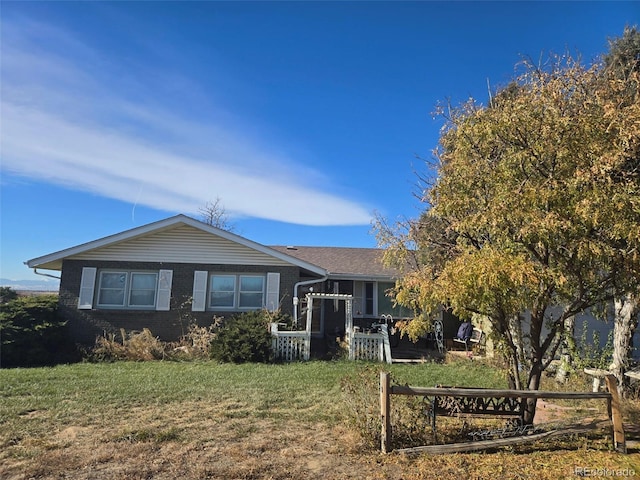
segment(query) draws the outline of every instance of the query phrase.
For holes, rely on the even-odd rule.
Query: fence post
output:
[[[272,341],[272,350],[275,357],[278,358],[280,357],[280,353],[278,347],[278,335],[277,337],[278,329],[278,324],[272,322],[271,324],[270,322]]]
[[[391,434],[390,411],[390,380],[388,372],[380,372],[380,403],[382,427],[381,432],[381,450],[383,454],[389,452]]]
[[[627,453],[625,437],[620,408],[620,402],[616,378],[614,375],[609,374],[605,376],[605,380],[608,390],[611,395],[611,420],[613,424],[614,442],[614,448],[621,453]]]
[[[386,362],[390,364],[392,363],[392,359],[390,343],[388,325],[384,324],[381,327],[381,331],[383,335],[383,339],[384,353],[386,358]],[[380,360],[383,361],[382,355]]]

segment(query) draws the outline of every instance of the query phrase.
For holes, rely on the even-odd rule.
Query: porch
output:
[[[331,341],[336,344],[336,351],[344,340],[349,360],[355,360],[386,361],[391,364],[391,354],[387,325],[377,325],[373,328],[363,330],[358,326],[354,326],[352,310],[353,295],[347,294],[318,293],[307,293],[306,298],[306,329],[299,331],[286,331],[280,330],[280,325],[271,323],[272,345],[276,358],[284,361],[307,360],[311,358],[313,346],[317,357],[318,350],[332,351]],[[335,327],[333,335],[325,336],[312,335],[314,304],[326,300],[337,303],[344,302],[344,327],[342,331]]]
[[[306,322],[304,330],[282,330],[283,325],[271,324],[272,344],[276,358],[283,361],[309,360],[311,357],[329,359],[344,355],[351,360],[360,360],[405,363],[437,360],[442,358],[444,353],[443,327],[441,321],[436,322],[433,332],[414,343],[406,337],[401,338],[399,332],[394,329],[392,315],[383,315],[377,320],[353,319],[353,296],[349,294],[323,293],[309,293],[305,296],[306,304]],[[314,303],[319,304],[325,301],[330,301],[334,304],[343,303],[344,318],[341,329],[336,323],[332,333],[318,335],[314,333],[312,327],[314,320]]]

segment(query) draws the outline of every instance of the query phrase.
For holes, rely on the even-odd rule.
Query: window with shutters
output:
[[[156,306],[156,301],[158,289],[158,272],[120,271],[115,271],[105,270],[100,272],[99,277],[97,304],[98,308],[121,308],[144,309],[154,309]]]
[[[239,275],[239,284],[238,307],[241,308],[251,308],[253,309],[262,308],[264,304],[264,294],[265,278],[262,276],[255,276]]]
[[[254,275],[240,274],[236,275],[224,274],[211,274],[209,281],[209,300],[208,307],[211,309],[234,309],[238,310],[247,309],[259,309],[265,307],[265,289],[266,279],[265,275]]]
[[[232,275],[212,275],[210,281],[210,299],[209,306],[212,308],[233,308],[235,304],[235,290],[236,278]]]

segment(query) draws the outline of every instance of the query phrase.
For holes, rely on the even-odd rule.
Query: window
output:
[[[209,307],[213,309],[261,309],[265,304],[265,276],[261,275],[222,275],[214,274],[210,276],[209,293]]]
[[[374,282],[366,282],[364,285],[365,289],[364,302],[364,315],[374,315]]]
[[[394,288],[395,284],[390,282],[378,282],[378,314],[390,314],[395,318],[406,318],[412,316],[409,309],[406,308],[399,305],[394,305],[394,300],[389,294],[392,289]]]
[[[101,272],[100,277],[100,284],[98,304],[102,306],[124,306],[124,302],[127,277],[127,273],[123,272]]]
[[[264,277],[258,276],[240,276],[239,280],[240,284],[239,293],[239,301],[238,306],[241,308],[261,308],[263,305],[264,281]]]
[[[98,306],[105,308],[155,308],[158,279],[158,273],[150,272],[108,271],[101,271],[99,279]]]
[[[235,291],[235,276],[225,275],[211,275],[210,296],[210,306],[215,307],[230,308],[234,307]]]
[[[394,287],[394,283],[390,282],[368,282],[356,281],[354,284],[354,317],[371,316],[376,317],[383,314],[391,314],[395,318],[406,318],[411,316],[410,312],[405,308],[398,305],[394,306],[393,300],[389,295],[389,290]]]
[[[103,270],[99,275],[97,267],[83,267],[81,276],[78,300],[78,309],[85,310],[90,310],[94,308],[94,302],[100,308],[117,308],[154,309],[160,311],[170,311],[173,270],[162,269],[156,272]],[[96,288],[99,292],[94,296]]]
[[[157,274],[153,273],[131,273],[131,285],[129,297],[129,306],[144,307],[151,307],[155,305],[155,301],[157,280]]]

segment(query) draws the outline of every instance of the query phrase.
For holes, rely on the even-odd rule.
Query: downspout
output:
[[[326,281],[328,278],[328,273],[326,275],[319,279],[297,282],[294,286],[293,301],[294,324],[297,328],[298,324],[298,306],[299,302],[298,293],[298,287],[306,285],[309,285]]]
[[[37,266],[36,268],[33,268],[34,273],[37,275],[43,276],[59,280],[61,280],[61,277],[58,277],[50,274],[38,272],[37,270]]]

